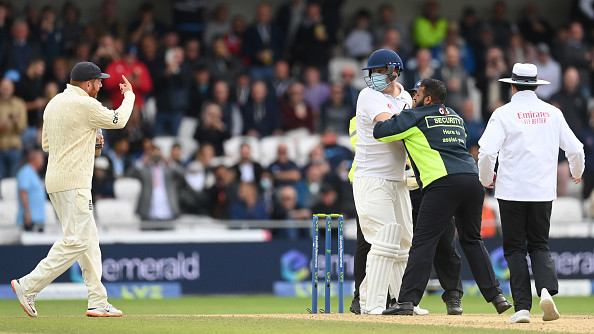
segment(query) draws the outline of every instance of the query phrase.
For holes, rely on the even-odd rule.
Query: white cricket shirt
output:
[[[585,157],[582,144],[568,126],[561,111],[557,108],[539,99],[533,91],[520,91],[513,95],[510,102],[494,111],[480,140],[479,159],[478,163],[480,180],[485,187],[492,183],[495,163],[498,157],[499,164],[495,186],[495,197],[503,200],[520,201],[550,201],[556,198],[557,170],[559,148],[564,150],[568,159],[572,176],[579,179],[584,171]]]
[[[374,119],[378,114],[385,112],[392,114],[398,114],[404,109],[412,108],[412,99],[409,93],[400,84],[396,82],[402,93],[395,98],[369,88],[363,89],[358,96],[356,112],[356,120],[357,142],[355,145],[355,157],[354,161],[355,167],[354,177],[374,177],[399,181],[405,180],[404,172],[406,159],[406,152],[403,142],[399,141],[388,143],[379,142],[373,137]]]

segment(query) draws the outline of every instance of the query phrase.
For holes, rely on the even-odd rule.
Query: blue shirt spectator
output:
[[[44,154],[38,150],[33,150],[28,155],[28,163],[21,167],[17,173],[18,210],[17,219],[17,224],[23,227],[27,231],[32,231],[34,227],[42,231],[45,223],[45,209],[46,195],[43,183],[38,173],[42,168],[45,162]]]

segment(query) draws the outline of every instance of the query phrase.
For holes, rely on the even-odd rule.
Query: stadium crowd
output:
[[[347,175],[355,153],[338,139],[348,134],[348,121],[354,117],[361,73],[359,65],[375,48],[391,48],[402,57],[405,69],[399,81],[408,90],[418,80],[431,77],[445,81],[449,93],[446,102],[464,118],[468,128],[468,149],[477,157],[478,142],[492,111],[510,100],[510,88],[497,80],[509,76],[514,62],[530,62],[537,65],[539,77],[553,83],[535,91],[539,97],[559,107],[573,130],[586,147],[586,168],[582,197],[588,198],[594,186],[594,124],[591,120],[594,58],[594,15],[580,9],[580,0],[574,1],[571,15],[562,26],[556,28],[540,15],[535,2],[527,3],[517,22],[510,22],[505,1],[492,2],[491,17],[480,18],[474,6],[465,7],[458,20],[442,18],[438,2],[428,1],[410,26],[396,19],[395,9],[389,2],[371,10],[363,8],[347,19],[340,16],[345,0],[287,0],[273,8],[263,2],[251,13],[230,17],[228,4],[199,8],[175,5],[184,1],[172,1],[175,25],[168,26],[157,19],[151,2],[144,2],[130,22],[118,20],[117,1],[105,0],[93,22],[82,22],[76,2],[68,1],[59,8],[28,3],[22,12],[15,12],[9,0],[0,2],[0,179],[16,177],[29,152],[39,150],[44,106],[67,85],[71,68],[79,61],[92,61],[112,77],[106,80],[98,98],[106,105],[116,109],[122,100],[118,84],[122,74],[130,80],[136,94],[135,111],[124,131],[105,131],[106,143],[102,156],[96,159],[92,193],[95,201],[114,196],[114,179],[133,176],[142,182],[138,213],[142,219],[167,220],[189,212],[224,219],[307,219],[314,212],[340,212],[353,218],[354,205]],[[294,148],[283,142],[273,147],[275,157],[269,162],[260,161],[255,144],[272,137],[287,138],[291,132],[320,139],[303,160],[295,161]],[[568,165],[562,154],[559,159],[559,195],[564,195],[570,178]],[[161,137],[179,138],[168,153],[156,144]],[[229,152],[226,143],[237,138],[247,139],[234,147],[240,152]],[[197,152],[182,156],[188,136]],[[185,124],[190,124],[190,131],[181,131]],[[35,167],[42,177],[45,168]]]

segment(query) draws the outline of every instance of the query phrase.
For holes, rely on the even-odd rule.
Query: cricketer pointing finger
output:
[[[108,303],[106,290],[101,282],[102,264],[97,230],[92,212],[91,189],[97,128],[120,129],[125,126],[131,114],[135,97],[131,85],[122,75],[123,83],[119,85],[124,98],[121,106],[116,110],[111,110],[103,106],[96,98],[102,86],[102,79],[108,79],[109,75],[102,73],[98,66],[90,62],[82,62],[75,65],[72,70],[70,83],[65,90],[50,101],[44,111],[44,122],[42,132],[42,149],[49,154],[46,178],[46,189],[62,226],[64,237],[54,243],[46,258],[41,261],[32,272],[18,279],[12,280],[11,284],[25,312],[32,317],[36,317],[35,299],[37,294],[78,260],[88,292],[88,303],[87,316],[111,317],[121,316],[122,312]]]

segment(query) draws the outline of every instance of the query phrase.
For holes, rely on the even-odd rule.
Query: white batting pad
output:
[[[367,258],[366,275],[360,286],[360,296],[361,314],[381,314],[385,307],[387,296],[388,288],[394,276],[394,264],[400,257],[399,251],[400,247],[399,245],[402,235],[402,227],[398,224],[389,224],[380,228],[374,238],[369,252]]]

